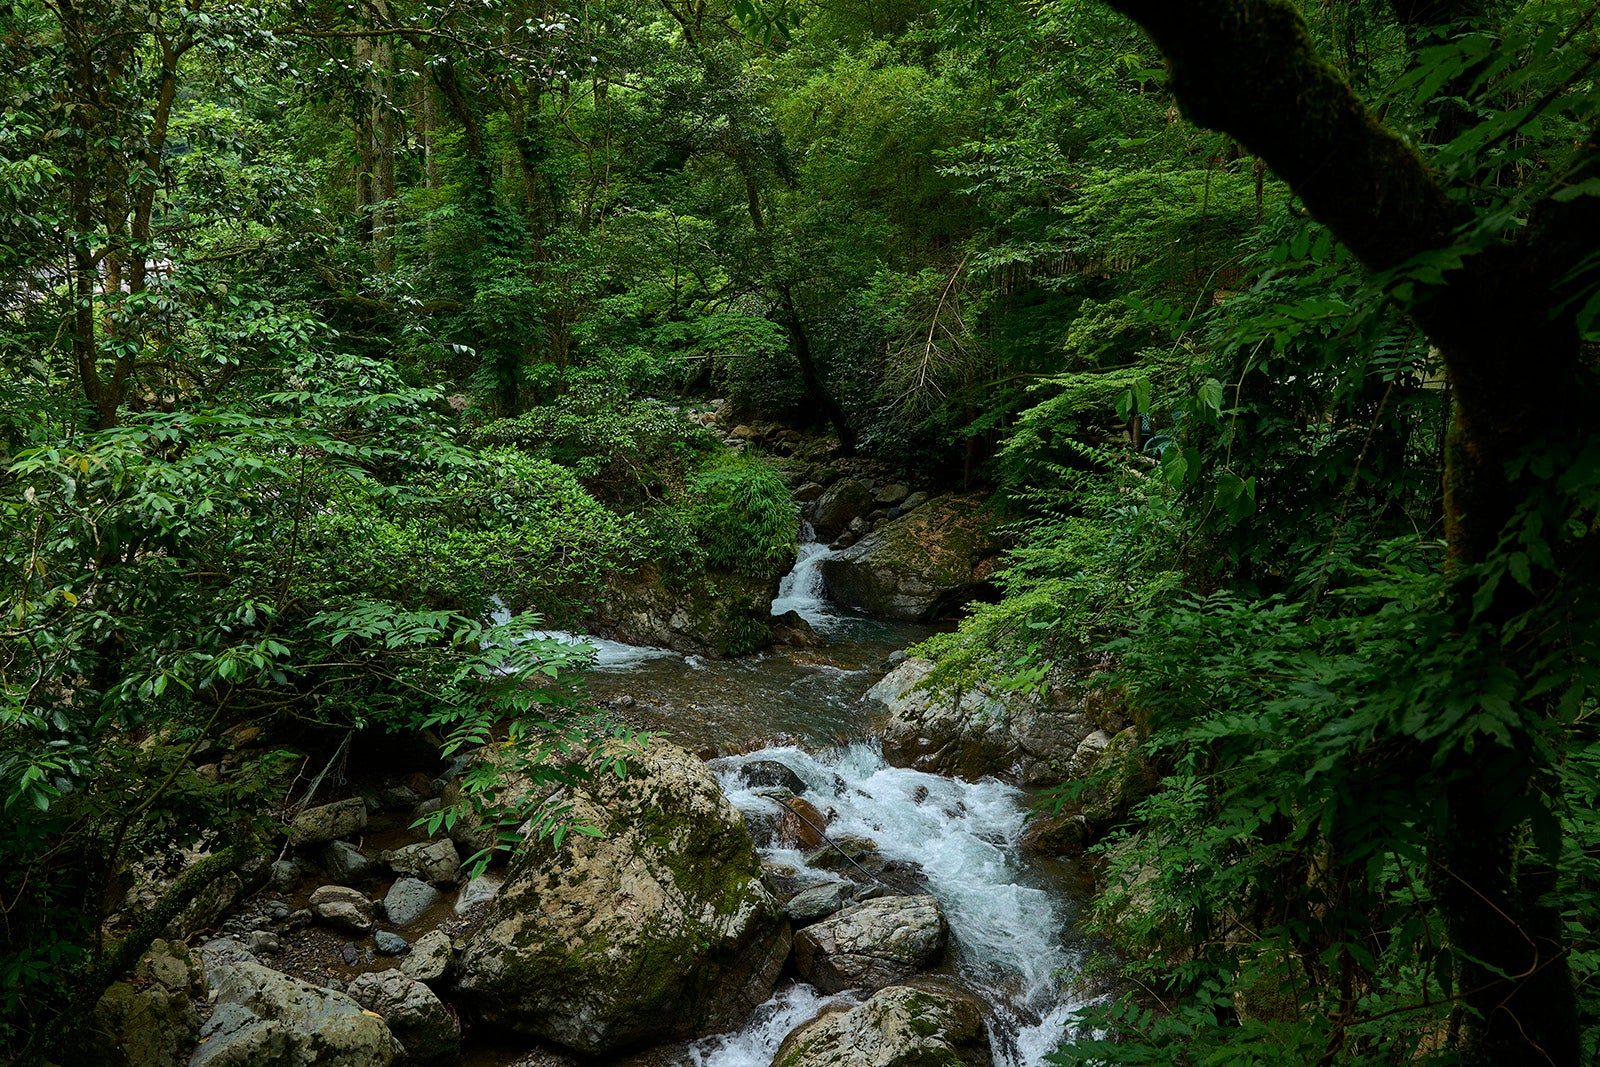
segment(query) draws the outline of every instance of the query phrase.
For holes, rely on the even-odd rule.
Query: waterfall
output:
[[[776,598],[772,602],[771,609],[772,615],[781,615],[793,609],[819,632],[826,632],[837,627],[841,620],[832,604],[827,601],[821,567],[822,562],[834,554],[825,543],[815,540],[815,533],[808,522],[801,527],[798,543],[797,559],[792,569],[781,580]]]

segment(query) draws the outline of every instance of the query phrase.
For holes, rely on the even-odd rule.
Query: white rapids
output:
[[[718,760],[712,764],[729,799],[743,811],[775,810],[772,802],[741,782],[738,769],[752,760],[775,760],[789,767],[807,784],[806,794],[818,807],[835,811],[829,832],[871,838],[885,859],[916,864],[927,878],[927,890],[940,900],[952,933],[956,976],[990,1003],[991,1050],[996,1067],[1037,1067],[1065,1038],[1078,1008],[1065,986],[1082,961],[1064,943],[1070,920],[1059,894],[1032,877],[1017,848],[1027,811],[1021,791],[993,780],[970,783],[887,765],[871,746],[856,743],[821,757],[786,746]],[[695,1067],[766,1067],[788,1030],[812,1017],[825,999],[803,983],[784,988],[737,1033],[704,1039],[690,1048]],[[807,880],[819,882],[837,878],[832,872],[806,870],[802,852],[768,849],[766,858],[800,869]]]

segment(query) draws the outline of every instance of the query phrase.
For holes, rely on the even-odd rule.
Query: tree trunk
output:
[[[1336,69],[1317,54],[1298,8],[1287,0],[1108,0],[1143,26],[1169,61],[1172,90],[1191,120],[1234,136],[1286,180],[1312,213],[1374,271],[1402,271],[1415,260],[1454,247],[1473,220],[1411,146],[1368,112]],[[1588,400],[1579,386],[1579,338],[1570,318],[1554,315],[1563,278],[1600,234],[1600,210],[1583,197],[1569,204],[1544,206],[1519,241],[1456,250],[1464,257],[1442,285],[1417,285],[1412,314],[1445,358],[1456,403],[1446,468],[1447,535],[1451,557],[1463,571],[1494,557],[1503,531],[1536,483],[1510,477],[1508,463],[1584,433]],[[1449,815],[1434,847],[1439,902],[1459,964],[1457,992],[1475,1016],[1464,1029],[1464,1055],[1472,1064],[1545,1063],[1576,1067],[1579,1051],[1575,996],[1560,940],[1560,916],[1538,898],[1549,886],[1549,872],[1517,869],[1515,839],[1537,797],[1541,768],[1531,735],[1540,707],[1524,707],[1524,729],[1505,747],[1480,737],[1471,750],[1457,742],[1440,773]],[[1485,617],[1471,622],[1489,636],[1488,662],[1520,674],[1515,651],[1497,645],[1499,624],[1518,614],[1532,599],[1502,592]],[[1462,582],[1463,625],[1476,590]],[[1451,6],[1438,0],[1417,18]]]

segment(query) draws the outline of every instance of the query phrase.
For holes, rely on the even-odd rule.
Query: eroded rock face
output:
[[[828,1012],[796,1029],[782,1042],[772,1067],[989,1067],[991,1060],[986,1026],[980,1010],[971,998],[959,993],[891,985],[856,1007]]]
[[[930,895],[884,897],[851,906],[795,934],[796,966],[803,978],[829,994],[850,988],[879,988],[898,981],[937,960],[946,943],[947,927],[938,902]]]
[[[943,616],[982,593],[994,568],[993,559],[999,547],[987,530],[987,521],[978,497],[937,497],[911,512],[887,522],[840,553],[822,560],[820,567],[831,600],[877,617],[926,622]]]
[[[192,1067],[391,1067],[400,1049],[385,1023],[342,993],[314,986],[252,962],[222,964],[209,975],[216,992],[213,1015],[201,1032],[201,1043],[188,1063]]]
[[[626,779],[601,774],[572,796],[574,820],[604,829],[602,838],[569,833],[558,848],[549,839],[528,841],[513,859],[508,876],[483,925],[459,961],[459,988],[491,1022],[593,1055],[734,1025],[769,995],[788,954],[791,936],[778,904],[762,884],[760,866],[742,819],[700,760],[670,744],[654,740]]]
[[[361,974],[349,984],[349,995],[361,1006],[380,1015],[404,1049],[403,1061],[407,1064],[440,1065],[454,1062],[460,1056],[460,1026],[449,1010],[428,987],[397,970]]]
[[[866,694],[868,699],[882,704],[889,715],[882,729],[883,755],[893,765],[971,780],[990,774],[1030,785],[1059,782],[1073,776],[1074,758],[1085,738],[1095,732],[1095,725],[1082,709],[1080,700],[1063,693],[1052,693],[1047,701],[1033,695],[967,690],[956,701],[954,694],[917,688],[934,668],[929,660],[914,658],[902,662]]]

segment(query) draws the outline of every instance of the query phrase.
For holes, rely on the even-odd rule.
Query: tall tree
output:
[[[1512,621],[1551,595],[1568,572],[1586,565],[1580,548],[1553,549],[1523,582],[1501,580],[1508,526],[1550,491],[1593,432],[1594,389],[1577,322],[1578,296],[1594,288],[1592,253],[1600,239],[1600,183],[1600,146],[1594,129],[1549,170],[1538,170],[1519,200],[1479,214],[1470,207],[1473,193],[1429,165],[1413,143],[1365,106],[1335,66],[1318,53],[1300,9],[1288,0],[1109,0],[1146,30],[1167,59],[1173,95],[1193,122],[1228,133],[1267,163],[1370,270],[1405,278],[1415,290],[1410,312],[1442,354],[1456,399],[1446,475],[1447,534],[1451,559],[1461,575],[1461,625],[1475,627],[1485,647],[1484,678],[1522,674]],[[1469,1063],[1578,1063],[1576,1008],[1557,915],[1544,896],[1552,884],[1548,865],[1526,860],[1516,843],[1546,812],[1547,760],[1538,737],[1551,700],[1523,694],[1504,738],[1453,732],[1421,761],[1445,791],[1449,815],[1433,841],[1437,889],[1458,961],[1459,994],[1472,1012],[1464,1047]],[[1399,5],[1407,26],[1451,17],[1444,4]],[[1581,65],[1551,96],[1582,80],[1590,66]],[[1582,469],[1568,473],[1568,483],[1594,476]]]

